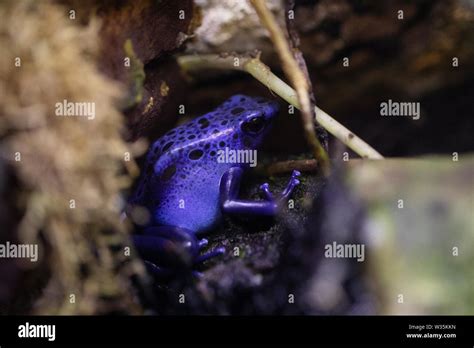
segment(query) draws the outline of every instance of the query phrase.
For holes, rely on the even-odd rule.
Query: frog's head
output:
[[[235,106],[229,111],[233,115],[236,132],[238,132],[245,148],[257,148],[263,141],[266,135],[270,130],[274,120],[278,114],[279,108],[277,102],[258,97],[256,98],[243,95],[236,95],[231,98]]]

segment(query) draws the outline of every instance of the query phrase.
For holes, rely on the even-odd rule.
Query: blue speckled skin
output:
[[[277,103],[260,98],[254,98],[242,95],[235,95],[226,101],[215,110],[171,130],[155,142],[149,150],[141,180],[131,200],[131,204],[145,206],[151,214],[151,223],[145,228],[144,235],[135,237],[135,242],[140,252],[155,273],[167,273],[158,264],[166,264],[167,270],[172,267],[169,259],[185,253],[190,264],[203,261],[224,252],[223,247],[199,257],[199,250],[208,243],[205,239],[198,241],[195,235],[207,231],[216,225],[224,212],[243,214],[254,214],[275,215],[279,203],[287,199],[298,182],[296,178],[300,173],[294,172],[287,188],[277,200],[270,194],[267,183],[261,187],[267,201],[250,202],[237,199],[239,184],[242,173],[248,168],[250,164],[218,162],[218,151],[227,148],[237,150],[253,150],[259,148],[278,113]],[[182,246],[172,251],[175,255],[167,257],[155,255],[170,251],[170,241]]]

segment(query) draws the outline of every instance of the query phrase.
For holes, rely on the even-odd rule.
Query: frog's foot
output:
[[[193,264],[198,264],[206,261],[212,258],[223,255],[225,252],[225,248],[223,247],[218,247],[218,248],[199,256],[194,260]],[[198,241],[199,250],[200,250],[204,249],[208,244],[208,240],[204,238]]]
[[[264,184],[260,187],[266,197],[266,201],[254,201],[238,199],[238,194],[243,171],[242,168],[236,167],[231,167],[222,177],[220,187],[220,197],[223,211],[227,213],[251,215],[260,215],[275,216],[281,207],[285,204],[295,187],[300,183],[297,177],[301,174],[297,171],[293,171],[291,178],[287,186],[283,192],[275,197],[270,192],[268,183]]]
[[[301,174],[298,170],[293,170],[291,177],[285,189],[275,198],[269,189],[269,184],[265,183],[260,186],[260,189],[263,193],[266,199],[271,202],[275,202],[278,206],[279,205],[286,203],[294,190],[295,187],[301,183],[298,178]]]

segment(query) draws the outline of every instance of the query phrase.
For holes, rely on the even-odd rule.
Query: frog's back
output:
[[[145,173],[137,190],[136,203],[142,204],[150,210],[154,224],[179,226],[194,231],[205,231],[212,227],[215,222],[219,220],[221,214],[219,203],[219,186],[221,177],[233,164],[219,163],[218,159],[218,151],[226,147],[237,148],[239,140],[238,134],[234,136],[234,130],[232,124],[232,114],[220,108],[212,112],[202,116],[192,121],[173,129],[155,142],[148,153],[145,169]]]

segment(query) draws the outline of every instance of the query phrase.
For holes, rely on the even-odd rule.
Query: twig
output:
[[[290,104],[300,109],[300,105],[295,90],[278,77],[271,72],[270,68],[260,61],[258,57],[228,55],[222,56],[212,54],[210,55],[188,55],[179,57],[178,61],[182,68],[188,71],[197,71],[205,69],[230,69],[244,71],[250,74],[263,84],[272,90],[278,95]],[[361,139],[321,109],[316,106],[316,121],[330,133],[363,158],[374,159],[383,159],[383,156]],[[235,63],[237,58],[238,65]]]
[[[299,103],[301,107],[301,112],[305,136],[313,154],[320,164],[325,176],[328,176],[330,172],[330,164],[328,156],[325,150],[318,139],[315,133],[314,123],[313,119],[314,115],[314,111],[311,107],[311,99],[309,93],[309,85],[306,77],[297,62],[291,50],[286,37],[284,33],[278,24],[276,19],[263,0],[250,0],[258,15],[263,25],[267,28],[270,33],[270,37],[274,44],[283,66],[283,70],[296,91]]]
[[[313,159],[303,159],[301,160],[291,160],[278,162],[270,164],[266,169],[269,175],[273,175],[277,174],[290,172],[296,169],[303,172],[316,171],[318,164],[317,160]]]

